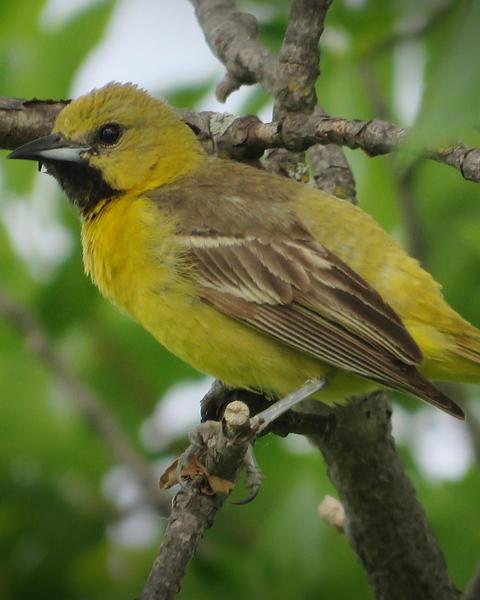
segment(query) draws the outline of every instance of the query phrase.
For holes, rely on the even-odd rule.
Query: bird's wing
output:
[[[249,238],[231,238],[190,236],[185,239],[194,261],[194,276],[201,288],[202,298],[230,316],[237,318],[281,341],[333,365],[370,377],[377,375],[389,376],[389,363],[395,361],[410,365],[418,364],[423,359],[420,351],[396,314],[369,285],[338,258],[315,241],[270,240],[266,241]]]
[[[289,346],[331,365],[376,381],[384,385],[412,393],[425,399],[456,416],[461,416],[461,410],[421,375],[414,366],[422,362],[422,354],[400,319],[379,294],[341,260],[314,240],[262,240],[246,237],[242,238],[198,235],[183,236],[183,243],[188,247],[193,264],[192,274],[199,286],[201,298],[218,310]]]

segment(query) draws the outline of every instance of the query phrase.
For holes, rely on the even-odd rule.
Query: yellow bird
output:
[[[113,83],[70,102],[58,115],[51,135],[27,143],[10,154],[10,158],[31,159],[42,162],[80,211],[85,269],[104,296],[129,313],[165,347],[201,372],[210,374],[232,387],[260,390],[279,398],[302,386],[308,380],[329,377],[329,386],[315,396],[327,402],[341,401],[346,396],[384,386],[411,393],[462,419],[462,410],[431,383],[429,379],[480,382],[480,333],[447,305],[436,282],[362,210],[342,200],[315,189],[239,163],[208,156],[191,130],[168,105],[133,85]]]

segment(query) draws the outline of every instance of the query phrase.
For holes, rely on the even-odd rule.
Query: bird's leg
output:
[[[300,402],[315,393],[323,389],[328,385],[329,380],[328,376],[321,379],[310,380],[297,390],[289,394],[273,404],[269,407],[251,418],[250,422],[251,426],[255,431],[257,436],[276,419]]]
[[[251,431],[255,433],[255,437],[262,433],[280,417],[286,413],[298,403],[324,388],[328,385],[329,377],[307,381],[303,386],[294,392],[286,396],[267,408],[253,416],[250,420]],[[237,505],[243,505],[248,503],[255,499],[263,483],[263,474],[256,460],[252,444],[249,444],[243,463],[246,474],[246,487],[250,490],[250,494],[244,499],[231,502]],[[333,427],[331,417],[322,418],[323,430],[327,433],[330,427]]]

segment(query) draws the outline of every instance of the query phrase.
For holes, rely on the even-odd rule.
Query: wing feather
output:
[[[370,286],[336,257],[314,241],[309,246],[286,240],[272,243],[256,240],[226,239],[219,245],[205,244],[203,238],[198,245],[193,235],[188,242],[196,267],[195,271],[198,282],[202,287],[255,303],[261,306],[284,307],[296,317],[289,325],[295,330],[297,320],[307,318],[312,332],[328,323],[336,326],[337,344],[343,338],[351,342],[354,334],[360,353],[371,349],[411,365],[419,364],[422,359],[420,351],[396,314]]]
[[[222,243],[206,242],[203,238],[197,245],[195,236],[190,236],[187,243],[195,266],[194,273],[200,287],[202,299],[226,314],[293,348],[297,349],[328,364],[373,380],[381,384],[417,395],[462,419],[462,410],[420,374],[416,368],[422,359],[420,350],[396,314],[370,286],[339,259],[317,243],[285,240],[272,243],[253,239],[223,238]]]

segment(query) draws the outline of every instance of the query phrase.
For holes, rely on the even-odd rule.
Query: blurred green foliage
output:
[[[123,517],[103,493],[105,475],[114,465],[110,452],[74,408],[70,397],[7,322],[0,318],[0,599],[128,600],[140,591],[159,539],[138,546],[121,543],[112,532]],[[243,508],[227,505],[207,537],[187,575],[180,597],[184,599],[243,598],[286,600],[294,598],[372,598],[366,579],[345,538],[319,520],[317,506],[326,493],[335,495],[320,457],[311,452],[297,453],[283,441],[269,437],[258,442],[257,455],[267,478],[257,501]],[[426,58],[425,94],[412,144],[419,147],[463,136],[478,145],[480,77],[476,58],[479,54],[478,3],[456,2],[416,39],[398,34],[439,11],[439,1],[407,2],[371,0],[361,3],[336,0],[330,10],[322,50],[322,75],[317,88],[322,105],[333,115],[371,119],[381,109],[387,119],[399,120],[394,92],[395,60],[408,43],[419,45]],[[77,222],[69,206],[55,198],[52,210],[74,247],[47,276],[33,277],[29,265],[14,248],[6,219],[0,219],[0,285],[35,314],[47,331],[52,344],[77,375],[97,391],[113,411],[127,436],[151,460],[164,458],[187,443],[183,436],[164,451],[148,452],[140,447],[139,428],[162,394],[174,383],[199,376],[164,350],[143,331],[100,298],[82,272]],[[0,3],[0,95],[24,97],[67,97],[72,79],[85,57],[102,39],[116,2],[94,2],[59,28],[40,27],[44,0],[18,0]],[[480,188],[445,166],[423,162],[416,166],[409,191],[415,200],[412,210],[425,250],[421,259],[444,286],[447,299],[466,317],[480,326]],[[423,478],[408,446],[401,452],[445,553],[455,582],[462,588],[472,573],[480,545],[478,506],[480,479],[478,469],[472,469],[463,479],[445,484]],[[361,205],[398,239],[409,240],[402,189],[402,163],[389,157],[373,159],[349,150],[348,156],[354,169]],[[6,206],[16,195],[20,202],[36,185],[37,175],[31,164],[1,164],[0,204]],[[278,49],[288,16],[289,1],[256,1],[262,18],[261,39],[269,48]],[[210,79],[194,87],[189,81],[169,94],[174,104],[194,107],[216,84]],[[255,87],[244,106],[245,112],[262,111],[270,99]]]

